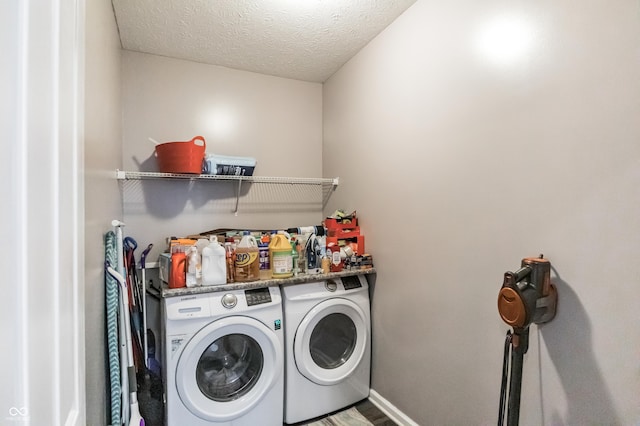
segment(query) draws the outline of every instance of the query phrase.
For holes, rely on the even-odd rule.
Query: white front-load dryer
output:
[[[277,287],[270,287],[245,290],[225,291],[207,294],[177,296],[164,299],[163,304],[164,321],[165,417],[167,426],[253,426],[260,425],[281,426],[283,415],[284,367],[281,293]]]
[[[286,345],[285,350],[285,423],[296,423],[332,412],[369,397],[371,356],[371,339],[370,306],[367,282],[365,276],[359,275],[303,284],[287,285],[282,288]]]

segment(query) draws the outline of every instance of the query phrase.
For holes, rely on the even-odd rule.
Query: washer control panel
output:
[[[272,301],[270,292],[268,287],[266,288],[261,288],[255,289],[245,290],[245,294],[247,303],[247,306],[260,305],[258,304],[269,303]]]
[[[208,317],[212,314],[207,295],[185,295],[187,296],[173,298],[169,298],[164,301],[166,307],[165,310],[167,320],[187,320]]]

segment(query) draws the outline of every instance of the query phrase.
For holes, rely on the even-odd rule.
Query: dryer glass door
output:
[[[178,361],[175,378],[177,390],[183,404],[194,414],[205,420],[215,422],[227,422],[245,414],[258,404],[281,375],[283,363],[282,344],[275,333],[257,319],[241,316],[224,318],[207,325],[192,337],[185,347]]]
[[[360,364],[367,352],[369,333],[370,327],[366,319],[365,314],[359,306],[350,300],[339,298],[333,298],[320,303],[307,313],[297,329],[294,342],[294,355],[297,367],[301,374],[313,382],[323,385],[332,385],[340,382],[349,377]]]
[[[325,369],[332,369],[337,368],[345,364],[349,359],[353,353],[357,340],[357,331],[354,323],[349,316],[342,313],[332,313],[320,319],[311,333],[309,347],[311,357],[318,366]]]

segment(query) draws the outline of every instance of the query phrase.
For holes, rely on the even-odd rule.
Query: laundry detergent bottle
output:
[[[216,236],[210,236],[209,244],[202,249],[202,285],[218,285],[226,283],[226,249],[218,243]]]
[[[249,231],[245,231],[241,240],[236,248],[235,257],[235,282],[252,281],[256,281],[260,279],[260,274],[259,251],[258,244],[255,238]]]
[[[269,245],[269,251],[272,274],[272,278],[287,278],[293,276],[293,266],[292,247],[287,237],[280,231],[275,235],[273,237]]]
[[[172,249],[171,260],[171,271],[169,281],[169,288],[182,288],[186,286],[185,279],[186,267],[186,255],[182,247],[177,246]]]

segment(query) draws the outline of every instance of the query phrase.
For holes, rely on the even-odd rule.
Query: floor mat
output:
[[[328,417],[312,423],[309,423],[308,426],[372,426],[373,424],[366,419],[355,407],[340,412]]]

